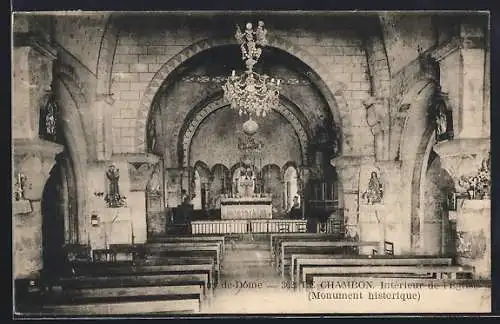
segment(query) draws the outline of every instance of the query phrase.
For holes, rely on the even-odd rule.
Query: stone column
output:
[[[13,123],[12,127],[13,143],[13,192],[17,192],[17,197],[13,197],[13,267],[15,279],[34,279],[39,277],[42,266],[42,224],[41,201],[45,184],[55,163],[55,156],[64,149],[61,145],[39,139],[39,127],[40,109],[45,97],[50,90],[52,79],[52,63],[57,54],[53,47],[43,37],[38,37],[26,31],[21,32],[16,31],[13,38],[14,42],[13,61]]]
[[[484,197],[476,197],[472,199],[468,195],[468,188],[459,180],[463,177],[474,177],[479,175],[479,171],[485,166],[485,161],[489,160],[490,144],[490,139],[456,139],[451,141],[441,142],[434,146],[434,150],[439,156],[443,166],[453,179],[458,197],[466,197],[457,200],[456,211],[450,211],[450,217],[456,219],[457,236],[456,240],[457,246],[457,261],[462,265],[470,265],[476,267],[476,277],[490,279],[491,273],[490,230],[491,226],[490,222],[491,212],[489,193]],[[487,172],[485,181],[492,181]]]
[[[160,195],[154,199],[150,196],[146,202],[147,195],[148,183],[160,160],[158,156],[151,154],[136,154],[132,155],[128,154],[125,158],[128,163],[130,179],[129,205],[131,209],[134,239],[134,243],[144,243],[150,236],[165,234],[167,222],[163,200]]]
[[[342,203],[338,202],[342,209],[341,212],[343,213],[346,236],[353,239],[359,239],[359,179],[360,170],[363,158],[362,156],[351,156],[345,155],[336,158],[331,161],[331,163],[336,169],[342,190],[339,199]]]
[[[483,120],[484,98],[484,88],[489,86],[484,84],[485,66],[485,42],[483,29],[487,26],[478,26],[474,23],[465,22],[461,24],[460,35],[462,42],[461,54],[462,60],[461,64],[463,71],[461,75],[463,84],[461,96],[462,108],[460,121],[461,121],[458,137],[465,138],[479,138],[483,137]]]
[[[25,180],[23,182],[23,195],[20,201],[13,200],[14,224],[13,236],[14,256],[14,278],[24,278],[37,277],[42,267],[42,224],[41,201],[45,184],[50,174],[50,171],[55,164],[55,156],[60,153],[63,149],[61,145],[38,139],[30,140],[14,140],[14,159],[13,176],[22,175]]]
[[[375,164],[380,171],[380,178],[383,184],[384,194],[383,200],[384,210],[383,224],[381,240],[382,245],[386,241],[394,244],[394,254],[403,254],[409,251],[411,246],[410,235],[410,226],[407,219],[401,217],[400,195],[401,191],[401,161],[377,161]]]

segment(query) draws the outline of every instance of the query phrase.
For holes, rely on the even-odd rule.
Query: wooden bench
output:
[[[47,301],[41,306],[39,311],[28,315],[76,316],[109,315],[136,315],[182,313],[198,313],[200,310],[200,301],[196,294],[172,295],[174,294],[119,296],[107,298],[100,297],[86,297],[73,300],[66,298]]]
[[[209,277],[208,273],[177,273],[173,274],[169,273],[165,274],[147,273],[135,275],[128,275],[96,276],[64,277],[59,279],[57,286],[62,288],[64,290],[68,289],[101,288],[112,288],[135,287],[158,286],[187,285],[185,284],[202,286],[204,296],[210,299],[213,295],[213,287],[210,287],[209,282]]]
[[[281,239],[307,239],[336,238],[340,241],[340,236],[335,234],[328,234],[308,233],[281,233],[277,234],[271,234],[270,237],[270,250],[273,256],[274,254],[276,244],[277,246],[277,241]]]
[[[214,287],[216,284],[216,280],[214,277],[214,267],[213,262],[203,262],[203,263],[194,261],[188,262],[176,262],[173,259],[170,264],[154,265],[141,265],[115,264],[107,265],[93,264],[79,265],[75,267],[75,274],[78,276],[113,276],[145,275],[162,274],[207,273],[209,280],[209,287]]]
[[[336,254],[346,254],[346,249],[358,248],[364,246],[378,246],[379,242],[365,242],[343,241],[301,241],[293,242],[283,241],[279,243],[279,249],[280,253],[276,255],[276,263],[280,270],[281,277],[284,278],[286,261],[290,264],[291,262],[291,257],[287,258],[285,254],[310,253],[320,253],[325,254],[329,253]]]
[[[322,255],[300,254],[293,254],[291,260],[290,273],[290,277],[295,287],[302,287],[304,283],[300,280],[301,278],[302,269],[307,267],[326,266],[355,266],[364,265],[383,266],[388,265],[409,266],[407,265],[415,266],[420,265],[433,266],[448,266],[452,265],[452,258],[443,258],[419,256],[401,256],[396,257],[390,256],[365,256],[361,255],[356,257],[343,255]]]
[[[425,266],[421,265],[417,266],[378,266],[368,265],[364,266],[329,266],[307,267],[303,268],[301,281],[307,285],[312,282],[307,279],[313,276],[313,282],[320,278],[325,281],[331,280],[331,277],[343,276],[349,280],[351,275],[366,277],[364,278],[381,277],[393,278],[397,277],[402,278],[423,277],[427,279],[458,279],[458,275],[465,276],[472,276],[474,272],[473,267],[451,266]]]
[[[338,237],[330,235],[326,237],[319,237],[301,238],[297,237],[287,238],[279,238],[275,239],[274,246],[271,254],[273,259],[275,260],[280,257],[279,256],[280,252],[280,247],[282,242],[300,242],[304,241],[311,242],[324,242],[322,241],[329,242],[341,241],[343,240],[339,237]]]
[[[165,243],[188,242],[220,242],[222,247],[222,252],[224,252],[225,246],[225,236],[212,236],[198,235],[196,236],[159,236],[151,238],[147,243]]]
[[[175,258],[198,257],[209,257],[214,259],[216,270],[220,271],[222,262],[221,243],[195,243],[197,244],[189,243],[151,243],[153,244],[148,244],[143,247],[142,255],[145,259],[158,258]]]

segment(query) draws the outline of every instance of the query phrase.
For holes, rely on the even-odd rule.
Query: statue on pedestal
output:
[[[382,202],[383,194],[383,189],[382,184],[379,179],[377,173],[378,172],[372,171],[367,190],[363,193],[362,198],[366,200],[367,204],[373,204],[380,203]]]
[[[106,176],[108,180],[108,192],[105,198],[106,204],[107,202],[108,207],[114,208],[121,207],[125,206],[125,201],[126,197],[120,195],[119,188],[119,180],[120,176],[119,169],[113,164],[111,164],[106,172]]]

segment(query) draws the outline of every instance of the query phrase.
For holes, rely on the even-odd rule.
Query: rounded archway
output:
[[[221,47],[233,46],[238,49],[233,39],[217,39],[203,40],[188,47],[175,56],[163,65],[150,82],[142,97],[138,111],[136,126],[136,151],[141,152],[146,151],[147,137],[146,126],[153,103],[156,99],[158,94],[163,92],[167,88],[174,82],[179,79],[189,62],[203,54],[211,50]],[[311,83],[321,95],[327,104],[328,110],[325,117],[330,124],[335,130],[337,148],[337,154],[342,150],[343,136],[342,131],[339,105],[346,104],[347,101],[343,100],[337,101],[330,89],[335,86],[326,83],[320,76],[329,74],[327,69],[318,62],[315,57],[288,41],[277,37],[269,38],[269,44],[266,50],[270,50],[289,61],[292,61],[299,66],[300,65],[305,81]],[[227,66],[224,72],[226,76],[234,67]],[[342,93],[337,93],[337,97],[341,97]],[[236,58],[240,55],[235,52]],[[219,84],[223,81],[218,78]]]

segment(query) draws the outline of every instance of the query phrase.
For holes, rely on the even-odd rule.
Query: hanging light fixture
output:
[[[266,46],[268,42],[266,37],[267,31],[264,27],[264,23],[260,20],[256,29],[254,31],[251,23],[247,23],[245,33],[242,32],[238,25],[235,36],[237,41],[241,44],[242,59],[245,63],[247,70],[241,75],[237,75],[234,69],[226,82],[223,86],[224,97],[230,104],[233,109],[237,109],[240,115],[247,114],[251,118],[253,116],[260,117],[264,117],[275,107],[279,104],[280,79],[271,78],[267,75],[261,75],[253,71],[253,67],[257,63],[262,51],[261,47]]]

